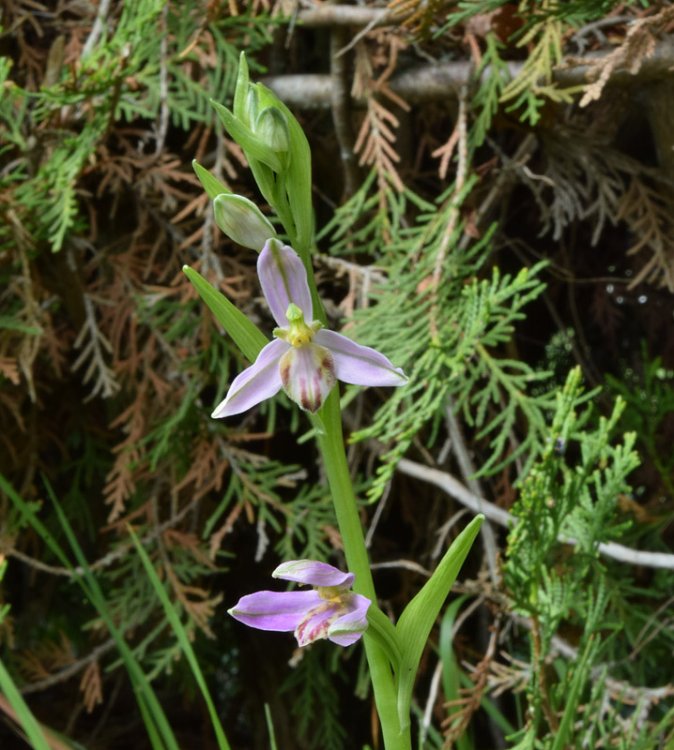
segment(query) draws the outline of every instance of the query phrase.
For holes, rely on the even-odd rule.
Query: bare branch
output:
[[[82,49],[81,58],[84,59],[95,47],[104,29],[110,8],[111,0],[101,0],[97,10],[96,17],[91,31]]]
[[[109,638],[111,639],[96,647],[86,656],[70,664],[57,672],[42,680],[21,687],[21,693],[25,695],[45,690],[50,688],[71,678],[109,652],[114,649],[116,644],[113,638]]]
[[[335,132],[339,145],[344,177],[344,194],[347,198],[354,194],[359,183],[359,174],[353,147],[355,139],[351,122],[350,109],[351,103],[349,93],[348,70],[346,57],[338,54],[347,39],[347,33],[345,29],[333,27],[330,37],[331,90],[332,94],[331,108]],[[352,10],[364,10],[359,7]]]
[[[324,5],[314,8],[300,10],[297,16],[297,23],[305,27],[332,27],[336,26],[347,27],[351,26],[366,27],[373,27],[382,25],[391,21],[393,14],[388,8],[373,8],[345,5]]]
[[[483,513],[485,517],[504,527],[510,527],[516,524],[517,518],[492,503],[474,494],[461,483],[448,473],[403,458],[398,465],[398,470],[407,475],[423,480],[440,488],[459,502],[477,513]],[[599,543],[598,551],[605,556],[627,564],[674,570],[674,554],[635,550],[613,542]],[[575,540],[561,537],[559,541],[566,544],[575,545]]]
[[[432,101],[440,101],[450,97],[457,97],[461,87],[469,80],[471,61],[456,61],[415,67],[393,76],[388,82],[390,89],[409,103],[416,104]],[[269,76],[263,80],[287,105],[299,108],[328,108],[332,103],[332,87],[330,74]],[[674,39],[669,37],[657,43],[650,57],[644,59],[637,73],[633,75],[628,69],[618,68],[611,70],[608,83],[621,85],[638,80],[640,84],[647,80],[655,80],[671,74],[671,69],[674,64]],[[581,58],[575,58],[554,71],[554,79],[560,86],[569,87],[588,83],[588,76],[597,70],[597,62],[606,55],[591,55]],[[513,79],[521,72],[522,62],[508,62],[509,73]],[[491,69],[487,66],[482,74],[484,78],[491,75]]]

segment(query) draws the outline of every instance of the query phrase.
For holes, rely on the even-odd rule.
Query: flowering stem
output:
[[[338,390],[333,389],[321,412],[325,432],[317,438],[331,492],[349,571],[355,574],[354,591],[367,597],[376,604],[377,600],[355,496],[345,453]],[[397,692],[388,658],[382,646],[366,633],[364,637],[364,642],[376,704],[381,723],[385,750],[411,750],[410,727],[401,732],[397,709]]]

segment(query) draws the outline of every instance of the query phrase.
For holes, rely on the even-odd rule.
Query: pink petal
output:
[[[335,620],[330,624],[327,635],[328,639],[340,646],[348,646],[357,641],[362,635],[368,627],[367,612],[371,604],[369,599],[361,595],[353,594],[350,596],[349,607],[350,611]]]
[[[307,645],[317,640],[327,638],[331,623],[338,618],[341,611],[341,607],[338,603],[334,603],[323,600],[321,605],[316,607],[308,613],[306,617],[296,626],[294,634],[300,647]]]
[[[306,270],[298,254],[289,246],[282,245],[278,240],[268,239],[258,258],[257,271],[263,293],[275,320],[280,327],[287,326],[286,312],[290,303],[294,303],[302,312],[306,321],[310,323],[313,319],[313,310]]]
[[[290,345],[279,339],[274,339],[261,350],[255,362],[235,378],[230,387],[226,397],[216,408],[212,414],[212,418],[222,418],[243,412],[264,400],[272,397],[281,389],[282,385],[279,365],[281,358]]]
[[[333,358],[329,350],[311,343],[300,347],[291,347],[282,357],[280,363],[281,380],[285,391],[291,399],[297,403],[302,409],[315,413],[320,407],[336,382]]]
[[[298,560],[284,562],[273,571],[272,577],[308,585],[323,587],[342,586],[351,587],[355,576],[351,573],[345,573],[329,564],[311,560]]]
[[[407,378],[401,369],[394,366],[387,357],[374,349],[358,344],[341,334],[329,330],[321,329],[314,335],[314,342],[330,350],[334,360],[337,379],[343,382],[357,385],[370,386],[398,386],[403,385],[407,382]]]
[[[290,632],[295,630],[311,611],[323,605],[324,601],[314,590],[308,591],[277,592],[269,591],[261,591],[242,597],[236,605],[227,612],[239,621],[247,625],[261,630]]]

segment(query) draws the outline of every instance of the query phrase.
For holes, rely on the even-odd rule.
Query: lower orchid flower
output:
[[[261,350],[255,362],[234,379],[225,398],[211,415],[216,418],[238,414],[275,395],[281,388],[304,410],[316,413],[337,381],[364,386],[402,386],[407,380],[402,370],[394,366],[384,355],[373,349],[356,343],[341,334],[323,328],[321,323],[313,319],[313,307],[305,268],[296,251],[274,239],[269,239],[259,255],[257,269],[264,296],[279,327],[274,330],[274,339]]]
[[[273,571],[272,577],[314,586],[312,591],[289,591],[283,592],[261,591],[242,597],[236,605],[228,611],[231,616],[248,626],[269,631],[293,632],[300,647],[325,638],[341,646],[348,646],[359,640],[368,625],[367,614],[371,601],[367,598],[349,591],[355,578],[353,574],[343,572],[328,564],[310,560],[299,560],[284,562]]]

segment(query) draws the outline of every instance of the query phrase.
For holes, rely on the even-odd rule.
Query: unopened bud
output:
[[[218,226],[224,233],[238,244],[260,252],[267,240],[277,236],[274,227],[253,202],[242,196],[230,193],[224,193],[217,196],[214,200],[214,206],[215,220]]]
[[[288,125],[284,114],[277,107],[267,107],[261,111],[256,120],[254,130],[258,138],[277,153],[283,153],[288,152],[290,143]]]
[[[250,86],[245,97],[245,103],[242,114],[244,123],[250,127],[257,121],[258,117],[259,109],[258,92],[254,86]]]

